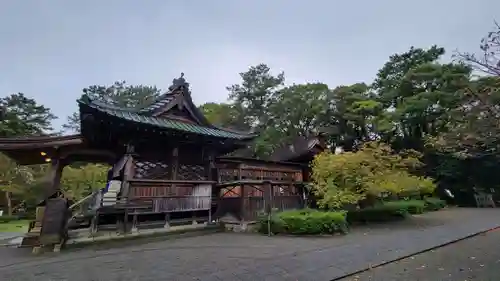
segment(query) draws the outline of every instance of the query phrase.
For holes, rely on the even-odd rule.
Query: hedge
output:
[[[20,217],[18,216],[14,216],[2,215],[4,216],[0,216],[0,223],[8,223],[8,222],[20,220]]]
[[[371,207],[360,209],[345,211],[321,211],[312,209],[294,210],[272,213],[270,223],[271,229],[271,233],[276,234],[283,233],[283,234],[306,235],[331,234],[340,233],[346,234],[349,230],[349,224],[376,222],[384,222],[398,220],[402,220],[413,214],[421,214],[427,211],[435,211],[446,207],[446,202],[438,198],[429,197],[422,200],[402,200],[385,202]],[[259,232],[268,233],[268,216],[261,216],[259,219]]]
[[[410,214],[421,214],[428,211],[436,211],[441,209],[446,206],[446,201],[435,197],[428,197],[423,200],[402,200],[389,202],[385,202],[384,205],[390,205],[399,204],[399,206],[406,207]]]
[[[426,208],[425,206],[426,211],[436,211],[442,209],[447,205],[446,201],[435,197],[429,197],[424,199],[424,200],[426,204]]]
[[[347,214],[347,221],[350,223],[358,223],[381,222],[404,219],[411,214],[421,214],[427,211],[435,211],[443,208],[446,206],[446,202],[438,198],[430,197],[423,200],[403,200],[384,202],[375,206],[362,209],[349,211]]]
[[[390,207],[404,209],[406,209],[409,214],[420,214],[424,213],[426,206],[426,202],[422,200],[398,200],[400,201],[385,202],[383,206]]]
[[[362,209],[354,210],[348,212],[346,218],[347,222],[351,224],[361,223],[376,222],[384,222],[389,221],[400,220],[404,219],[409,215],[408,206],[404,204],[388,204],[384,203],[384,204],[377,205],[372,207],[367,207]]]
[[[302,210],[291,210],[272,214],[270,223],[271,227],[271,233],[276,234],[312,235],[341,233],[344,234],[348,232],[348,225],[346,221],[346,212],[342,211],[335,212],[331,211],[323,211],[308,209]],[[259,220],[259,232],[266,233],[268,232],[268,217],[262,216]]]

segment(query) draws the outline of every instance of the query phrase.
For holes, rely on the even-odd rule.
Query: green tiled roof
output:
[[[206,127],[167,118],[147,116],[136,111],[124,109],[99,102],[91,100],[88,96],[83,96],[78,102],[82,105],[87,106],[94,109],[109,115],[126,120],[139,123],[151,125],[161,128],[170,129],[185,132],[209,136],[223,138],[237,139],[241,140],[254,138],[255,135],[233,132],[216,128]]]

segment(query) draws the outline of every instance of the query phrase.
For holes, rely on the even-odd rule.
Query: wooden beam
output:
[[[273,186],[270,181],[265,181],[264,184],[264,197],[265,207],[265,211],[267,215],[268,232],[268,236],[272,235],[271,234],[271,219],[272,213],[271,215],[272,210],[273,192]]]
[[[130,179],[129,182],[134,183],[146,183],[150,185],[155,185],[174,184],[216,184],[217,182],[218,181],[194,180],[172,180],[152,179]]]
[[[178,169],[179,161],[178,156],[179,152],[179,148],[177,146],[172,149],[172,158],[171,156],[172,161],[171,162],[172,166],[171,179],[175,181],[176,179],[177,181],[178,173]],[[175,188],[175,182],[172,183],[173,188]]]
[[[48,184],[46,190],[45,189],[46,198],[49,197],[60,190],[60,182],[62,174],[62,172],[64,168],[64,163],[56,155],[55,158],[52,158],[50,168],[47,176],[47,180]]]
[[[236,181],[235,181],[219,183],[216,185],[222,187],[229,186],[242,184],[259,185],[263,185],[267,182],[268,182],[274,185],[286,185],[290,184],[297,185],[301,185],[305,184],[305,182],[301,182],[297,181],[298,182],[292,181],[279,181],[259,180],[238,180]]]
[[[214,177],[213,176],[213,170],[215,167],[215,159],[214,154],[212,149],[208,149],[208,150],[209,151],[205,150],[204,151],[206,155],[205,164],[205,173],[206,178],[208,181],[212,181]]]

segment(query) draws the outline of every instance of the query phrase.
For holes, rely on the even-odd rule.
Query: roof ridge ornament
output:
[[[189,87],[189,83],[185,81],[184,74],[185,73],[181,72],[181,76],[178,78],[174,78],[172,82],[172,84],[168,89],[171,91],[175,90],[181,87],[183,87],[186,89],[190,88]]]

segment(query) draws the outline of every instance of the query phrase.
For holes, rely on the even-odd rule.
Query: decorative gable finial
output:
[[[170,91],[172,91],[181,87],[189,88],[189,83],[187,83],[184,77],[184,73],[182,72],[181,71],[181,76],[178,78],[173,79],[172,84],[169,88]]]

